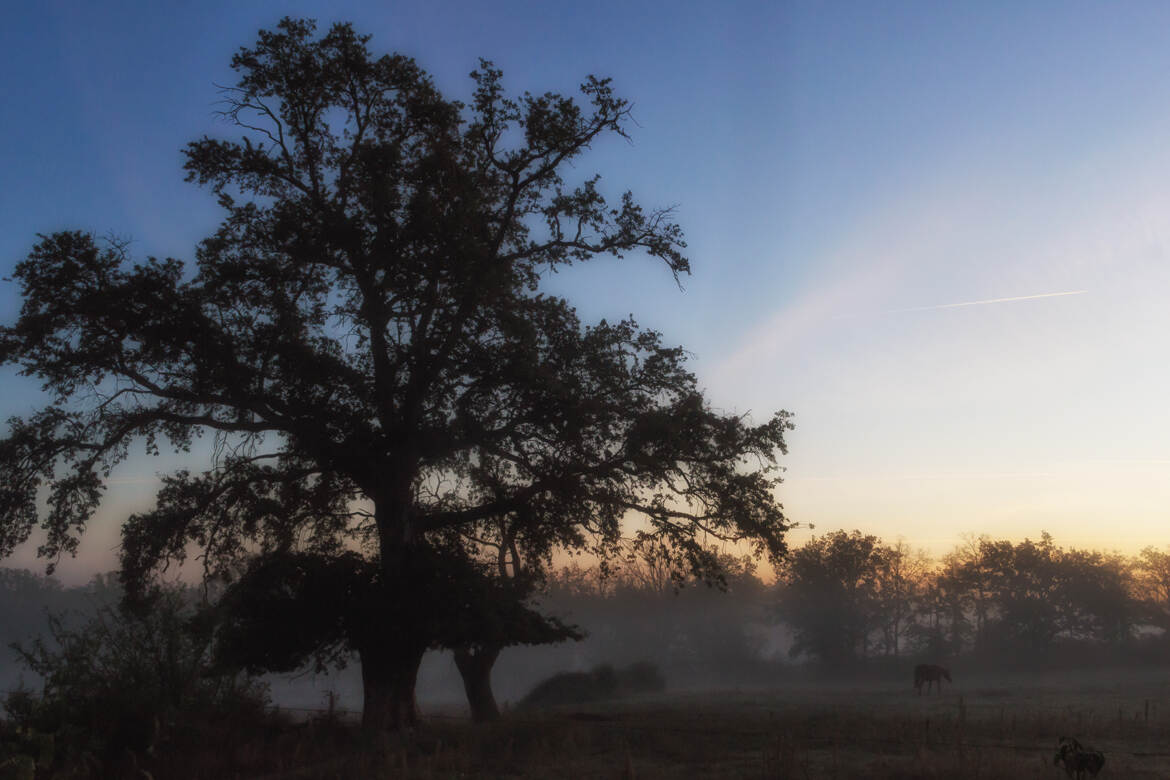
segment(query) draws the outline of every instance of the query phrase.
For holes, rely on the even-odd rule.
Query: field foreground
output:
[[[1106,755],[1102,777],[1150,778],[1170,776],[1170,682],[1120,674],[1099,677],[978,680],[955,674],[956,683],[937,696],[917,696],[910,685],[811,683],[767,690],[679,693],[572,707],[540,713],[510,712],[499,723],[477,727],[458,717],[432,714],[416,742],[361,748],[353,729],[333,723],[331,738],[319,724],[300,724],[297,738],[282,734],[279,763],[243,761],[254,768],[266,763],[270,770],[256,774],[237,763],[234,774],[239,777],[293,778],[372,777],[435,778],[476,777],[503,778],[968,778],[1064,778],[1064,772],[1052,762],[1059,737],[1072,735]]]
[[[517,720],[499,725],[500,738],[528,744],[525,753],[516,752],[518,775],[614,778],[632,772],[637,778],[741,777],[1005,778],[1064,777],[1063,771],[1052,764],[1058,738],[1071,735],[1105,753],[1107,762],[1101,777],[1170,777],[1170,684],[1132,679],[1110,685],[1065,680],[1051,686],[1012,680],[950,686],[941,696],[916,696],[910,686],[818,686],[750,692],[679,694],[553,714],[532,725]],[[481,766],[488,776],[505,776],[504,766]]]

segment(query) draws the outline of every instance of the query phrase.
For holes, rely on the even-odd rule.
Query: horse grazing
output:
[[[914,676],[914,685],[919,695],[922,695],[923,684],[926,684],[928,694],[932,685],[937,684],[937,693],[941,694],[941,684],[943,679],[951,682],[952,680],[948,669],[940,666],[927,664],[921,664],[915,667]]]
[[[1105,756],[1100,752],[1085,748],[1076,738],[1061,737],[1058,744],[1058,749],[1054,757],[1054,765],[1063,764],[1066,773],[1070,778],[1074,777],[1078,780],[1083,780],[1087,773],[1089,777],[1095,777],[1101,770],[1105,763]]]

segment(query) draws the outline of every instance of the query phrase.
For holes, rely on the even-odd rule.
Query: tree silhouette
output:
[[[1149,623],[1166,631],[1170,629],[1170,552],[1160,551],[1153,547],[1147,547],[1142,550],[1134,563],[1135,572],[1138,579],[1137,586],[1140,597],[1142,611]]]
[[[630,321],[583,326],[568,302],[540,291],[548,271],[600,255],[644,254],[660,259],[676,279],[689,271],[680,230],[665,211],[643,209],[629,192],[609,204],[594,177],[572,186],[566,172],[600,135],[625,132],[630,110],[605,80],[589,77],[581,87],[583,102],[554,94],[506,97],[500,72],[482,62],[469,106],[444,98],[413,60],[399,55],[375,57],[349,25],[337,24],[318,38],[313,22],[286,19],[232,59],[239,81],[224,91],[225,117],[243,136],[237,141],[203,138],[185,148],[187,179],[210,188],[227,214],[218,230],[198,246],[194,268],[171,259],[132,263],[126,247],[72,231],[43,237],[14,273],[25,299],[18,322],[0,331],[0,360],[40,379],[51,400],[30,417],[12,419],[0,449],[0,553],[7,554],[39,525],[46,533],[44,557],[73,553],[113,469],[136,446],[189,448],[200,435],[213,435],[216,451],[209,469],[167,474],[153,510],[130,517],[123,531],[123,577],[133,592],[160,567],[198,550],[208,575],[237,581],[240,604],[272,592],[296,601],[304,577],[324,577],[334,589],[334,620],[285,609],[287,652],[270,658],[279,666],[343,644],[361,658],[367,729],[396,729],[413,724],[415,672],[426,648],[462,639],[451,627],[479,600],[484,552],[501,543],[501,517],[524,528],[520,539],[538,559],[559,546],[615,554],[627,515],[638,515],[634,544],[662,544],[678,567],[711,579],[721,566],[703,545],[713,540],[751,540],[756,553],[782,556],[787,523],[773,495],[776,457],[790,423],[784,411],[760,425],[710,409],[685,366],[686,354]],[[523,587],[487,591],[511,605],[500,614],[523,617]],[[470,621],[488,634],[497,622]]]
[[[808,654],[830,664],[845,663],[865,655],[870,632],[881,624],[879,613],[879,580],[884,557],[879,538],[856,531],[850,533],[840,530],[818,537],[814,537],[802,547],[793,551],[782,572],[779,608],[782,618],[794,628],[795,641],[790,651],[791,655]]]
[[[926,585],[926,562],[922,553],[915,555],[904,541],[900,540],[893,545],[880,545],[877,550],[876,602],[877,618],[881,628],[883,651],[888,655],[898,656],[902,651],[907,632],[913,634],[913,628],[916,624],[916,611],[921,604],[922,593]]]

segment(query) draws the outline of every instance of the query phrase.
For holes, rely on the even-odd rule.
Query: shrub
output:
[[[657,666],[648,662],[639,662],[619,671],[607,664],[597,666],[591,672],[565,672],[559,673],[537,684],[519,703],[519,708],[542,708],[563,705],[573,705],[616,698],[641,693],[658,692],[665,689],[665,682]]]
[[[643,661],[635,663],[624,669],[618,671],[618,688],[622,695],[663,692],[666,686],[665,679],[655,664]]]
[[[0,780],[34,780],[36,771],[36,764],[33,758],[25,754],[17,754],[4,757],[0,757]]]
[[[101,606],[87,622],[67,621],[62,615],[49,616],[49,638],[39,638],[27,646],[12,644],[22,663],[42,679],[43,691],[39,699],[22,690],[9,695],[5,707],[12,722],[22,730],[55,735],[58,745],[57,763],[92,762],[96,756],[106,765],[130,752],[138,756],[151,754],[168,726],[172,731],[209,716],[220,718],[240,710],[251,716],[265,708],[268,690],[249,678],[212,671],[213,624],[198,610],[189,589],[175,586],[158,589],[133,606]]]

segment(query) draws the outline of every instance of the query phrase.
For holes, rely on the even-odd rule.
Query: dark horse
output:
[[[941,684],[943,679],[949,682],[952,682],[949,670],[941,666],[926,664],[921,664],[915,667],[914,674],[914,685],[920,696],[925,683],[928,694],[932,684],[937,684],[937,692],[941,694]]]
[[[1096,777],[1105,764],[1105,758],[1102,753],[1085,747],[1074,738],[1061,737],[1057,752],[1054,757],[1054,765],[1063,764],[1067,775],[1081,780],[1087,774],[1091,777]]]

